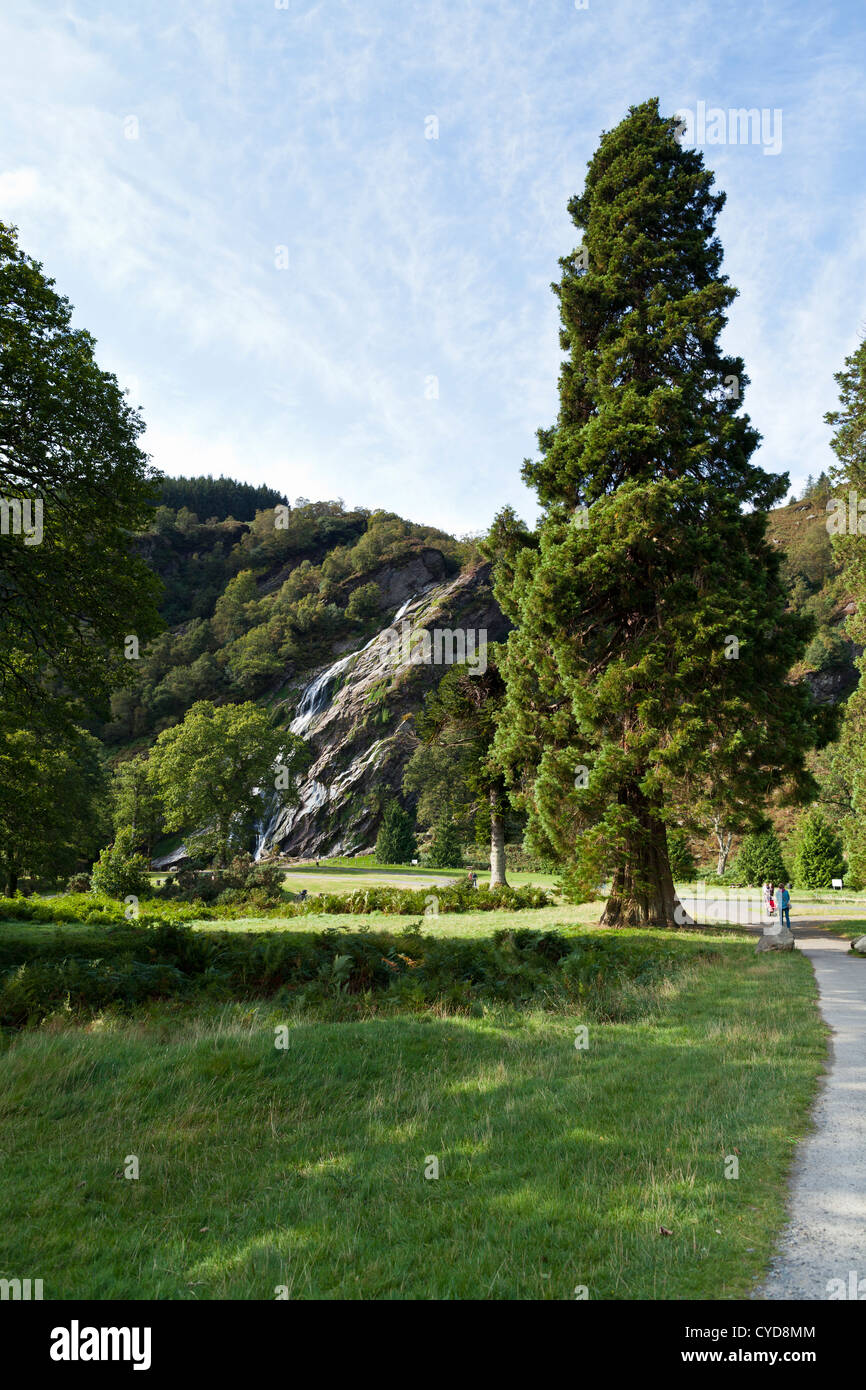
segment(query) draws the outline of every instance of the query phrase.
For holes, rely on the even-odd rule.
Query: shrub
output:
[[[113,898],[122,899],[130,895],[141,897],[149,891],[148,864],[143,855],[134,852],[134,831],[130,826],[118,832],[113,845],[103,849],[91,875],[91,891],[95,894],[102,894]]]
[[[843,669],[851,660],[851,648],[836,632],[819,632],[809,644],[804,655],[804,661],[811,668],[819,672]]]
[[[362,621],[370,617],[376,616],[381,610],[382,598],[379,586],[374,582],[369,582],[354,589],[349,599],[346,609],[347,616],[353,619]]]
[[[775,830],[771,828],[767,831],[746,835],[731,871],[731,881],[743,885],[757,887],[768,881],[775,884],[789,881],[790,876],[784,862],[781,845]]]
[[[0,1024],[11,1028],[32,1024],[61,1008],[85,1016],[109,1006],[128,1012],[150,998],[188,999],[205,994],[223,998],[271,997],[284,993],[300,1005],[337,1000],[367,1008],[372,997],[401,1008],[436,1006],[471,1011],[482,1001],[521,1004],[531,1000],[554,1008],[575,1000],[601,1017],[615,1016],[624,985],[647,989],[693,959],[713,957],[702,947],[683,941],[660,942],[522,928],[498,931],[486,938],[454,939],[423,934],[417,921],[401,932],[328,930],[313,934],[202,934],[175,922],[147,928],[127,923],[98,932],[93,944],[53,934],[42,941],[0,940]]]
[[[66,887],[66,892],[74,894],[90,892],[91,886],[91,875],[87,873],[77,873],[69,878]]]

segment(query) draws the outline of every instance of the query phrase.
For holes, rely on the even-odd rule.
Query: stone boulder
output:
[[[778,950],[794,950],[794,934],[786,929],[765,931],[758,941],[755,949],[757,953]]]
[[[866,953],[866,935],[859,937],[856,941],[851,943],[850,949],[859,952]]]

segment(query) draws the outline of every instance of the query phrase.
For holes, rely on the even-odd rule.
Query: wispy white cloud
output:
[[[747,403],[765,437],[762,460],[801,478],[827,462],[823,412],[833,403],[832,375],[864,329],[864,208],[856,177],[866,115],[849,25],[801,0],[789,6],[620,0],[579,11],[565,1],[320,3],[251,6],[230,0],[163,0],[119,12],[105,0],[32,4],[9,0],[0,18],[0,214],[19,222],[24,246],[42,259],[99,340],[103,361],[136,387],[148,421],[147,447],[167,471],[220,470],[285,486],[291,495],[337,495],[464,530],[479,528],[506,500],[531,515],[533,502],[519,481],[520,462],[534,448],[534,430],[554,418],[559,355],[555,302],[547,287],[576,236],[565,209],[599,137],[635,102],[657,94],[669,111],[702,99],[722,105],[782,106],[785,136],[778,160],[741,146],[706,151],[730,197],[721,224],[729,272],[741,291],[728,332],[729,345],[744,354],[753,383]],[[439,140],[424,139],[427,116],[439,117]],[[275,265],[275,247],[288,247],[288,270]],[[439,378],[438,400],[424,395],[429,376]]]

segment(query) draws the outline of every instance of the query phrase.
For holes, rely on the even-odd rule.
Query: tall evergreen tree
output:
[[[569,863],[572,888],[586,894],[610,871],[613,887],[601,920],[609,925],[676,924],[687,919],[675,896],[666,843],[666,821],[688,826],[694,803],[711,788],[719,799],[744,805],[758,825],[768,793],[801,800],[815,791],[803,762],[806,750],[829,734],[805,687],[785,682],[810,633],[809,620],[787,613],[778,559],[766,539],[766,511],[786,494],[787,477],[770,476],[749,462],[759,437],[740,407],[747,380],[741,359],[724,354],[718,342],[735,291],[721,272],[722,249],[713,229],[724,200],[698,152],[681,147],[673,120],[662,117],[651,99],[600,140],[582,193],[568,204],[583,244],[563,260],[559,296],[564,350],[558,423],[539,432],[540,458],[525,464],[524,477],[537,491],[543,512],[535,534],[523,533],[510,512],[499,518],[490,541],[499,558],[497,595],[513,623],[504,670],[508,692],[496,746],[529,818],[530,844]]]
[[[866,518],[858,514],[858,503],[866,499],[866,339],[847,359],[835,378],[840,388],[839,407],[825,417],[834,430],[832,445],[838,461],[830,471],[837,507],[844,499],[846,527],[833,535],[834,558],[840,563],[844,590],[855,599],[855,613],[846,621],[846,635],[861,644],[866,644],[866,551],[861,530],[866,531]],[[844,790],[842,832],[855,883],[866,882],[866,700],[866,653],[859,658],[860,682],[845,706],[843,732],[834,754],[832,771],[835,784]]]

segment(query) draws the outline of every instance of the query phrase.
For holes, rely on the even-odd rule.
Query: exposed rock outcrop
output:
[[[437,551],[424,552],[378,580],[391,608],[402,599],[389,624],[358,651],[344,655],[315,675],[302,692],[291,728],[311,741],[315,752],[313,762],[301,786],[299,806],[284,806],[276,792],[259,836],[257,858],[278,852],[294,856],[351,854],[369,847],[374,842],[383,804],[389,793],[399,791],[405,764],[417,745],[413,719],[427,691],[439,681],[449,663],[462,657],[482,671],[486,666],[486,644],[502,640],[509,626],[492,595],[488,563],[436,585],[428,582]],[[411,592],[412,580],[423,580],[423,592]]]

